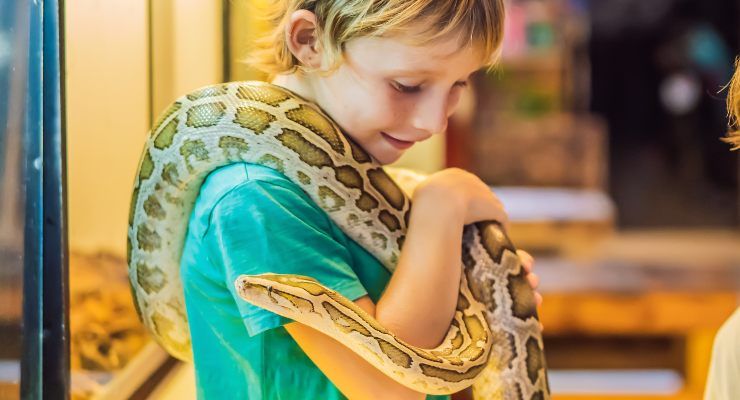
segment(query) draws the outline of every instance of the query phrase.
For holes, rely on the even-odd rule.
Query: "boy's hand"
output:
[[[543,299],[542,295],[538,292],[536,290],[539,285],[539,277],[533,272],[534,264],[534,260],[532,256],[525,251],[521,250],[517,250],[517,254],[521,260],[523,268],[526,270],[528,282],[535,292],[534,294],[537,306],[538,307],[542,306]],[[540,322],[540,329],[544,328]]]
[[[415,188],[412,201],[417,206],[421,203],[427,203],[429,208],[438,210],[445,209],[454,211],[455,224],[466,225],[476,222],[493,220],[499,222],[505,227],[508,223],[508,216],[501,202],[488,185],[472,173],[458,168],[447,168],[430,175]]]

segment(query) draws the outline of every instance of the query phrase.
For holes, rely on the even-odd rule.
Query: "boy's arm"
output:
[[[463,222],[456,207],[436,207],[437,203],[417,201],[412,211],[406,239],[398,265],[377,307],[367,295],[358,299],[354,302],[401,339],[416,346],[431,348],[436,347],[443,338],[454,313],[459,291],[462,228]],[[424,399],[424,394],[414,391],[394,381],[343,345],[328,336],[300,323],[291,323],[284,326],[306,354],[329,379],[350,399]]]
[[[417,198],[410,218],[409,227],[400,259],[388,285],[376,306],[369,297],[363,296],[354,302],[405,342],[421,347],[434,348],[442,340],[454,313],[459,291],[461,267],[461,242],[463,221],[456,207],[439,207],[439,202],[428,202]],[[299,323],[291,323],[284,326],[306,354],[317,366],[349,399],[423,399],[424,395],[407,388],[391,379],[343,345],[331,338],[311,328]]]
[[[412,390],[395,381],[380,371],[342,344],[332,338],[301,323],[293,322],[285,325],[285,328],[305,353],[342,393],[350,399],[387,399],[391,400],[400,399],[420,400],[425,398],[424,394]],[[375,315],[375,305],[368,296],[363,296],[354,302],[371,315]]]

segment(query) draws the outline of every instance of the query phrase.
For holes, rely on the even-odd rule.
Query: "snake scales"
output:
[[[190,338],[179,271],[179,264],[191,210],[205,177],[216,168],[234,162],[258,163],[278,170],[304,189],[348,235],[368,250],[392,272],[400,254],[410,210],[409,198],[377,162],[348,138],[321,109],[292,92],[268,83],[254,81],[219,84],[203,88],[179,98],[162,114],[148,136],[135,180],[129,216],[127,251],[130,280],[139,317],[160,344],[176,358],[191,360]],[[308,277],[269,274],[239,277],[234,283],[243,300],[311,326],[335,338],[392,378],[416,390],[432,394],[451,393],[472,385],[477,399],[549,399],[549,393],[542,338],[539,330],[533,293],[513,246],[496,222],[482,222],[465,226],[462,253],[463,272],[456,314],[443,343],[435,349],[416,348],[401,341],[353,303]]]

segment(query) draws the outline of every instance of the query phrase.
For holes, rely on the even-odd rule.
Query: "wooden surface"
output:
[[[639,265],[621,261],[593,263],[542,258],[536,259],[535,269],[541,280],[540,290],[546,300],[541,311],[543,323],[551,334],[570,333],[625,333],[664,334],[682,332],[691,329],[716,328],[737,308],[740,290],[740,268],[730,263],[725,265],[717,264],[699,267],[651,264]]]
[[[512,221],[508,231],[509,236],[516,246],[531,253],[539,253],[556,254],[564,256],[577,255],[593,247],[610,236],[614,233],[614,225],[611,219],[599,221]]]
[[[737,294],[728,292],[710,293],[670,293],[618,294],[594,292],[582,292],[578,293],[545,293],[545,302],[541,312],[541,320],[548,334],[625,335],[629,334],[652,335],[665,335],[680,334],[699,329],[716,329],[728,318],[737,307]]]

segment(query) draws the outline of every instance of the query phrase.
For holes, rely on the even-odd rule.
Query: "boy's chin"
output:
[[[387,151],[376,152],[376,154],[372,154],[373,158],[377,161],[382,165],[386,165],[391,164],[397,161],[403,155],[405,151],[389,151],[385,150]]]

